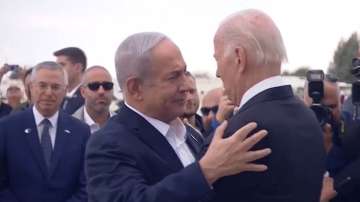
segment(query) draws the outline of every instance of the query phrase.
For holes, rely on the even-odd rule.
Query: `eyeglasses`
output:
[[[65,86],[64,85],[56,84],[51,84],[43,82],[34,83],[38,86],[37,87],[42,91],[46,91],[49,87],[53,92],[58,92],[65,89]]]
[[[209,107],[201,107],[200,110],[203,115],[204,116],[208,116],[210,112],[214,112],[212,113],[216,114],[218,110],[218,106],[216,105],[217,106]]]
[[[113,89],[113,84],[114,83],[105,81],[103,82],[96,82],[88,83],[87,86],[90,90],[95,91],[97,91],[100,87],[101,85],[105,91],[108,91]]]

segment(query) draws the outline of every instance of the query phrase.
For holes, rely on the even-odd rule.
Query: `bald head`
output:
[[[201,107],[202,117],[203,125],[205,129],[205,130],[209,130],[211,126],[211,121],[215,119],[215,117],[220,100],[220,99],[223,94],[223,89],[221,88],[216,88],[207,92],[204,96],[202,100]]]
[[[212,107],[218,105],[219,102],[221,97],[223,94],[223,89],[221,88],[216,88],[207,92],[204,96],[202,100],[202,107]]]
[[[220,40],[223,44],[225,48],[230,48],[236,46],[242,46],[245,50],[247,54],[247,61],[256,66],[260,65],[263,66],[275,66],[280,67],[281,63],[287,60],[286,50],[279,30],[271,18],[263,12],[258,10],[250,9],[251,10],[246,10],[235,13],[226,18],[221,24],[215,36],[215,40]]]
[[[92,75],[95,73],[100,72],[102,74],[103,74],[111,81],[112,79],[110,74],[106,68],[102,66],[96,65],[95,66],[89,67],[85,72],[83,76],[83,83],[87,83],[90,78],[90,80],[92,79]]]
[[[107,69],[101,66],[92,66],[86,70],[83,76],[83,80],[81,89],[81,93],[85,100],[85,106],[87,111],[94,120],[100,115],[106,114],[105,115],[109,114],[109,106],[110,106],[113,94],[113,85],[112,78],[110,74]]]

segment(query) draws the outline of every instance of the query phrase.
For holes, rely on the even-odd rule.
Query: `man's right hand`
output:
[[[332,139],[332,135],[333,133],[332,128],[330,124],[326,123],[323,127],[323,131],[324,145],[326,153],[328,153],[331,149],[333,144]]]
[[[246,125],[238,130],[231,136],[227,138],[223,138],[224,132],[227,126],[227,121],[224,121],[216,130],[213,139],[207,151],[203,157],[199,162],[203,173],[209,184],[212,185],[217,180],[222,177],[237,174],[246,171],[252,171],[259,172],[267,170],[267,166],[251,163],[270,154],[271,150],[268,148],[255,151],[249,151],[252,147],[267,135],[267,130],[262,130],[249,137],[247,137],[250,132],[257,127],[257,124],[253,122]]]
[[[218,110],[215,117],[218,122],[221,123],[225,120],[227,120],[232,115],[235,108],[235,106],[232,101],[227,97],[229,96],[223,95],[220,99],[218,106]]]

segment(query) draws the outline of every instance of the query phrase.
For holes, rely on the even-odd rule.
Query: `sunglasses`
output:
[[[218,110],[218,106],[215,106],[211,107],[201,107],[200,109],[201,113],[205,116],[208,116],[210,112],[214,112],[212,113],[216,114]]]
[[[97,91],[100,87],[101,85],[105,91],[108,91],[113,89],[113,84],[112,82],[108,82],[104,81],[106,82],[96,82],[88,83],[87,86],[90,90],[95,91]]]

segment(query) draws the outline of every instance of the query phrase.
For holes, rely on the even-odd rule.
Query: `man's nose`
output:
[[[101,84],[96,92],[100,94],[104,94],[105,92],[105,91],[102,85]]]

